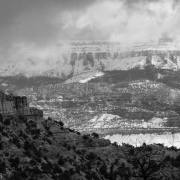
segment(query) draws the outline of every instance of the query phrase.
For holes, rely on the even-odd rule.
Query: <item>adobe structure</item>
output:
[[[13,96],[12,94],[10,95],[5,94],[3,91],[0,91],[0,114],[5,115],[13,115],[30,116],[36,116],[43,117],[43,111],[36,108],[30,107],[27,101],[27,97],[25,96]]]

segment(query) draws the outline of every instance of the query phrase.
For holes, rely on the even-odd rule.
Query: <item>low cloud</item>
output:
[[[51,51],[57,43],[68,40],[102,40],[117,41],[127,46],[131,46],[136,42],[141,42],[156,41],[161,37],[163,33],[166,33],[173,37],[178,41],[180,40],[179,32],[180,8],[178,0],[94,0],[92,1],[86,0],[14,0],[0,0],[1,5],[0,8],[0,60],[1,62],[14,59],[25,58],[22,54],[26,52],[29,56],[36,55],[41,58],[49,57],[52,53]],[[33,48],[37,50],[35,51],[27,50]]]
[[[162,35],[162,34],[166,33],[173,37],[177,38],[179,29],[179,16],[180,18],[179,4],[177,1],[169,0],[161,0],[157,1],[153,0],[136,0],[138,1],[130,0],[126,0],[122,1],[116,0],[105,0],[103,1],[98,1],[89,7],[88,7],[87,11],[77,18],[72,19],[75,16],[71,16],[71,12],[67,13],[71,20],[70,24],[66,23],[65,26],[67,31],[73,27],[78,32],[77,35],[81,34],[82,39],[86,39],[86,31],[83,30],[88,28],[87,32],[91,32],[90,33],[89,37],[95,39],[97,36],[100,39],[122,42],[120,43],[130,45],[136,42],[145,42],[153,40],[158,40]]]

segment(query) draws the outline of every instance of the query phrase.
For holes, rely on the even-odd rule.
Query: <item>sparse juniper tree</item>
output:
[[[144,145],[141,147],[135,148],[131,148],[125,153],[126,155],[127,161],[131,164],[132,164],[133,169],[132,176],[137,179],[150,180],[169,179],[173,178],[173,169],[170,163],[167,158],[167,155],[163,152],[157,148],[149,146]]]
[[[2,89],[0,93],[1,99],[2,112],[4,115],[4,97],[5,99],[4,94],[2,91]]]
[[[3,117],[1,113],[0,116],[0,122],[3,122]]]
[[[92,133],[92,137],[97,138],[99,138],[99,134],[98,134],[94,132]]]

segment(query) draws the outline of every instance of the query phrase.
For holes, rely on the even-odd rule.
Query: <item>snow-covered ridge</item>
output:
[[[162,134],[137,134],[125,135],[115,134],[111,136],[109,135],[106,136],[105,139],[109,139],[112,143],[117,142],[118,145],[122,145],[122,143],[131,144],[129,145],[137,146],[141,146],[144,144],[142,143],[151,144],[159,144],[157,143],[163,144],[168,147],[174,146],[175,147],[180,148],[180,133],[174,133],[176,134],[170,133],[166,133]]]
[[[61,46],[56,46],[46,55],[40,56],[37,51],[31,48],[30,49],[23,47],[20,48],[18,53],[12,55],[12,61],[8,61],[0,66],[0,76],[8,76],[23,75],[28,77],[37,76],[63,77],[71,74],[74,75],[83,74],[87,73],[87,76],[77,80],[76,82],[86,82],[86,78],[90,79],[96,77],[96,72],[103,70],[128,70],[137,67],[143,68],[147,63],[147,55],[151,52],[152,56],[149,62],[159,68],[166,69],[179,69],[180,65],[180,47],[176,44],[172,43],[168,43],[144,44],[136,46],[130,49],[123,49],[120,44],[114,43],[101,42],[95,43],[85,43],[72,43],[63,51]],[[161,56],[161,52],[167,54],[165,58]],[[93,71],[94,73],[88,77],[88,73]],[[173,52],[174,55],[173,60],[170,56]]]

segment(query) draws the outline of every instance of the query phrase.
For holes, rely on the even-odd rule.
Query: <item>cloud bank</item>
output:
[[[91,0],[40,0],[0,0],[0,60],[2,61],[11,60],[15,54],[21,53],[23,48],[36,48],[36,52],[41,58],[45,56],[54,45],[62,41],[71,40],[98,40],[117,41],[123,44],[130,45],[136,42],[145,42],[155,40],[162,36],[164,32],[175,38],[179,41],[180,17],[180,4],[178,0]]]
[[[74,36],[76,38],[80,38],[84,39],[88,38],[97,39],[98,36],[100,39],[104,39],[112,41],[118,41],[122,43],[130,44],[137,41],[144,42],[152,40],[157,40],[164,32],[174,37],[180,36],[178,35],[179,27],[179,19],[180,15],[179,10],[179,5],[178,1],[168,0],[130,0],[118,1],[120,0],[105,0],[103,1],[96,1],[94,4],[87,8],[87,11],[77,18],[69,11],[67,15],[69,18],[64,27],[68,30],[72,30],[73,27],[76,30]]]

